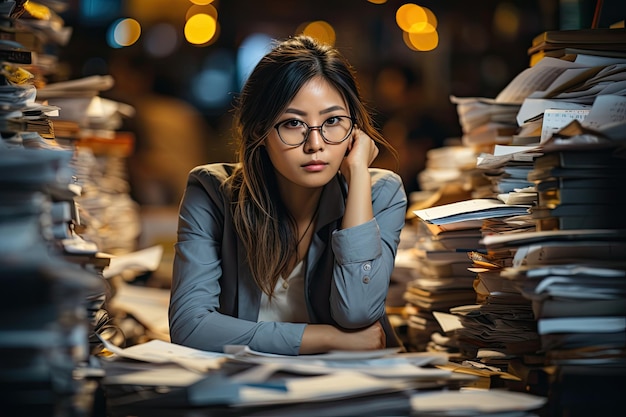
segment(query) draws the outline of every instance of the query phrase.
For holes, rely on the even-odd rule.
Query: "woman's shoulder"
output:
[[[402,186],[402,181],[400,176],[395,172],[387,169],[381,168],[369,168],[370,175],[372,180],[372,186],[391,186],[393,187]]]
[[[231,176],[232,176],[235,170],[239,165],[236,163],[212,163],[208,164],[197,166],[190,171],[190,176],[197,178],[207,177],[211,177],[215,178],[219,180],[225,180]]]
[[[406,201],[406,195],[401,177],[395,172],[387,169],[379,168],[370,168],[369,170],[371,178],[372,190],[372,198],[377,201],[381,202],[402,201]]]

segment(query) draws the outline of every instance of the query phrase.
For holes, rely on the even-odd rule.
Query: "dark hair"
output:
[[[391,147],[373,126],[371,115],[362,101],[354,69],[336,48],[300,34],[273,45],[273,49],[261,59],[249,76],[238,99],[235,115],[235,131],[239,142],[238,157],[240,165],[231,179],[234,192],[234,209],[233,216],[236,228],[248,252],[250,268],[255,280],[262,290],[271,295],[276,282],[287,267],[287,261],[295,249],[295,235],[291,223],[279,221],[285,214],[289,218],[278,194],[273,166],[262,144],[280,116],[304,84],[316,77],[321,77],[335,87],[345,99],[350,114],[355,120],[356,125],[376,142],[385,147]]]

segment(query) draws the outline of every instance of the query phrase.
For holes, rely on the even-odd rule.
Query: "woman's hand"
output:
[[[340,167],[341,172],[350,184],[350,177],[353,172],[357,172],[361,169],[367,169],[372,163],[379,153],[379,150],[375,142],[365,133],[356,127],[349,141],[346,155]]]
[[[377,322],[367,328],[356,330],[342,330],[330,325],[307,325],[304,332],[300,348],[300,354],[306,354],[323,353],[332,350],[371,350],[382,349],[386,347],[386,338],[381,323]]]

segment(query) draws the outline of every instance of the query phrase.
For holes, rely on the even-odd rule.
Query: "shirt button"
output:
[[[362,283],[368,284],[370,282],[370,278],[369,276],[365,276],[362,281],[364,282]]]
[[[365,263],[362,268],[364,269],[362,270],[368,271],[372,269],[370,268],[372,268],[370,263]]]

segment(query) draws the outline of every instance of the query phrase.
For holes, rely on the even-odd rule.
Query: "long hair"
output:
[[[378,143],[394,152],[391,147],[374,127],[370,113],[362,101],[354,70],[337,49],[306,36],[300,35],[285,40],[275,45],[272,50],[261,59],[247,79],[237,102],[234,121],[236,138],[239,142],[238,157],[240,164],[230,180],[233,191],[233,218],[235,227],[246,249],[249,266],[254,279],[261,290],[271,296],[279,277],[287,272],[288,262],[298,249],[295,222],[284,206],[279,195],[275,171],[263,143],[275,123],[303,85],[314,77],[321,77],[335,87],[343,96],[347,103],[350,114],[355,120],[356,125]]]

